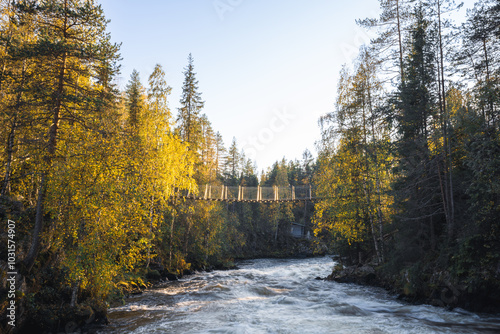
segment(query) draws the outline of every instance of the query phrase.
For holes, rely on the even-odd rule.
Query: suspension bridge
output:
[[[310,185],[300,186],[260,186],[254,187],[217,185],[207,184],[198,187],[198,193],[192,193],[189,191],[179,194],[178,197],[187,199],[196,200],[232,202],[262,202],[266,203],[273,202],[284,202],[307,201],[318,200],[313,195],[312,187]]]

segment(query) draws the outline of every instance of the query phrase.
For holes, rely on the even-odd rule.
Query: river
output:
[[[457,309],[452,311],[427,305],[411,305],[400,301],[381,289],[314,279],[329,275],[334,264],[330,257],[304,259],[263,259],[238,262],[239,269],[196,274],[174,282],[169,282],[127,299],[127,305],[110,309],[109,314],[110,325],[100,333],[288,333],[312,334],[329,333],[372,333],[500,333],[500,316],[480,315]]]

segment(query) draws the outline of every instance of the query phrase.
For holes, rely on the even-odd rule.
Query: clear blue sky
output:
[[[163,66],[168,84],[173,88],[169,104],[175,116],[179,104],[184,68],[187,63],[188,54],[192,53],[200,91],[206,103],[204,109],[215,130],[222,134],[226,147],[236,138],[239,145],[256,163],[260,170],[271,166],[273,162],[282,158],[301,159],[303,151],[307,148],[315,155],[315,143],[320,137],[319,117],[333,110],[339,71],[343,63],[351,63],[360,45],[369,41],[369,35],[355,24],[357,18],[378,17],[378,0],[334,1],[330,0],[100,0],[107,18],[111,20],[108,29],[114,42],[121,42],[122,68],[119,84],[124,88],[133,69],[139,70],[144,85],[157,62]],[[468,0],[465,7],[471,7],[474,1]]]

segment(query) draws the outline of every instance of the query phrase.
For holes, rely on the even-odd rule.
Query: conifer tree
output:
[[[224,168],[226,156],[227,151],[224,145],[222,136],[218,131],[215,135],[215,139],[216,153],[215,157],[216,175],[218,177],[222,177],[222,172]]]
[[[401,112],[399,120],[399,131],[402,137],[402,142],[406,143],[410,142],[426,146],[428,137],[429,121],[435,100],[432,89],[435,83],[434,56],[431,44],[429,40],[428,29],[429,24],[426,20],[422,8],[417,8],[416,13],[416,23],[412,31],[409,42],[411,50],[404,65],[408,80],[400,85],[399,96],[401,102],[400,107]],[[406,155],[410,155],[412,150],[408,150],[401,148],[400,152]]]
[[[200,112],[204,105],[204,102],[201,98],[201,93],[198,92],[198,80],[196,80],[196,74],[194,71],[194,61],[192,55],[189,53],[188,60],[188,64],[184,72],[184,81],[182,89],[181,104],[179,111],[177,120],[178,124],[178,130],[183,141],[189,143],[192,151],[198,153],[201,139],[201,133]]]
[[[394,185],[395,199],[398,206],[402,233],[400,233],[400,247],[407,247],[406,251],[402,249],[397,250],[401,257],[409,256],[405,260],[412,261],[423,255],[426,250],[433,247],[435,241],[428,237],[434,235],[435,226],[441,220],[447,208],[447,202],[440,186],[441,175],[437,160],[432,161],[429,144],[430,138],[430,129],[440,125],[436,117],[436,94],[435,55],[429,33],[429,21],[426,20],[424,10],[420,5],[415,10],[416,21],[410,33],[409,45],[410,51],[405,63],[405,71],[407,79],[399,88],[398,96],[400,102],[398,106],[400,112],[398,122],[399,137],[397,144],[398,169],[396,174],[397,180]]]
[[[202,134],[201,153],[200,151],[202,165],[200,166],[202,174],[204,174],[203,178],[202,183],[210,183],[216,179],[216,173],[217,169],[216,164],[217,159],[216,156],[217,151],[216,144],[216,139],[214,131],[208,118],[204,113],[200,118],[201,124]]]
[[[237,185],[239,181],[240,176],[240,172],[242,165],[242,157],[238,149],[238,148],[235,136],[233,139],[227,153],[227,157],[225,163],[226,176],[229,185]]]
[[[133,131],[137,131],[146,106],[144,97],[145,91],[140,81],[139,73],[134,69],[132,73],[128,84],[126,88],[126,102],[128,114],[128,125]]]
[[[446,18],[446,15],[459,9],[463,3],[457,5],[454,0],[429,0],[421,3],[420,7],[425,7],[429,14],[429,21],[431,24],[435,38],[434,42],[435,46],[437,85],[437,100],[439,108],[441,120],[441,127],[443,144],[442,148],[443,170],[442,184],[444,191],[444,207],[448,228],[448,240],[452,239],[454,231],[454,225],[455,215],[453,171],[451,141],[452,134],[450,126],[450,120],[449,109],[447,106],[447,87],[448,79],[452,70],[447,61],[446,56],[449,46],[452,43],[453,35],[445,32],[452,28],[452,22]]]

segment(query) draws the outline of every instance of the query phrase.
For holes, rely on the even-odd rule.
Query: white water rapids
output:
[[[109,317],[110,325],[101,333],[294,333],[347,333],[352,334],[367,333],[500,333],[500,316],[479,315],[460,310],[451,311],[427,305],[408,305],[381,289],[348,284],[344,284],[314,279],[319,276],[324,277],[330,273],[334,264],[330,257],[305,259],[264,259],[238,262],[239,269],[196,274],[164,285],[127,299],[127,305],[110,309]]]

